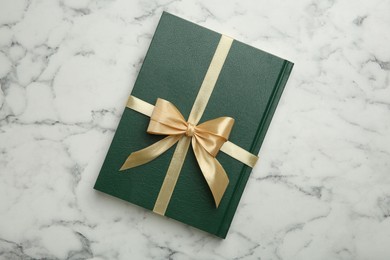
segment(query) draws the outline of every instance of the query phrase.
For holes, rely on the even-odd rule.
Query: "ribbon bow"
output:
[[[152,161],[166,151],[182,138],[191,138],[192,147],[198,163],[212,193],[216,206],[218,206],[227,187],[229,182],[227,174],[215,157],[223,144],[227,141],[235,119],[228,117],[220,117],[203,123],[198,125],[194,125],[186,121],[183,116],[173,104],[166,100],[158,98],[154,109],[152,113],[147,131],[147,133],[157,135],[168,135],[167,137],[141,150],[131,153],[123,165],[120,170],[124,170],[138,166]]]

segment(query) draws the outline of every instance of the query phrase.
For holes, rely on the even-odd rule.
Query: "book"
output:
[[[222,116],[234,117],[235,122],[229,137],[230,141],[253,154],[257,155],[293,66],[291,62],[255,48],[234,39],[201,119],[200,123]],[[168,13],[163,12],[133,88],[131,95],[154,105],[159,97],[174,104],[186,119],[191,109],[222,35]],[[146,133],[150,118],[132,109],[125,107],[122,116],[94,187],[95,189],[145,208],[152,210],[162,185],[176,145],[152,161],[140,166],[122,171],[118,171],[130,153],[144,148],[166,137]],[[217,209],[211,191],[198,165],[193,150],[189,149],[166,211],[165,216],[179,221],[223,238],[227,235],[229,228],[252,169],[246,165],[222,152],[217,153],[216,158],[226,171],[229,179],[229,184]]]

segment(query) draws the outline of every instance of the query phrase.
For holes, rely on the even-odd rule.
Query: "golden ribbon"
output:
[[[234,123],[234,119],[229,117],[221,117],[216,119],[210,120],[198,125],[198,123],[204,111],[215,85],[230,48],[233,40],[226,36],[222,35],[207,72],[201,86],[187,121],[184,118],[177,108],[170,102],[159,98],[154,106],[133,96],[129,97],[127,107],[151,117],[147,131],[149,134],[162,135],[168,135],[165,138],[141,150],[131,153],[123,165],[120,170],[124,170],[138,166],[147,163],[156,158],[166,151],[176,143],[177,145],[154,207],[153,211],[162,215],[164,215],[171,197],[187,153],[190,143],[192,143],[192,147],[198,163],[213,195],[216,206],[217,208],[228,185],[229,181],[227,174],[215,157],[220,150],[251,167],[255,165],[258,157],[250,153],[238,146],[228,141],[227,141],[231,130]]]

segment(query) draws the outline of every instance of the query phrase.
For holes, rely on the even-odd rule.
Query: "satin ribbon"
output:
[[[233,40],[226,36],[222,35],[207,72],[201,86],[187,121],[184,118],[177,108],[170,102],[159,98],[154,106],[133,96],[129,97],[127,107],[151,117],[147,131],[149,134],[162,135],[168,135],[165,138],[141,150],[131,153],[122,166],[120,170],[124,170],[148,163],[156,158],[166,151],[176,143],[177,145],[154,207],[153,211],[164,216],[190,145],[191,144],[198,163],[212,193],[216,207],[218,207],[228,185],[229,181],[227,174],[215,157],[220,150],[249,166],[253,167],[259,158],[227,140],[235,120],[229,117],[221,117],[198,124],[207,104],[226,58]]]

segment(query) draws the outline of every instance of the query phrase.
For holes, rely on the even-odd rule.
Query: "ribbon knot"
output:
[[[192,124],[188,122],[187,123],[187,129],[185,135],[189,137],[192,137],[194,134],[195,130],[195,126]]]
[[[124,170],[138,166],[149,162],[156,158],[166,151],[183,137],[190,137],[193,150],[201,170],[213,195],[217,208],[227,187],[229,182],[227,174],[215,157],[223,144],[227,141],[235,120],[229,117],[221,117],[211,120],[205,122],[196,126],[190,122],[186,121],[181,113],[173,104],[166,100],[158,98],[150,119],[149,125],[147,131],[149,134],[160,135],[168,135],[165,138],[141,150],[131,153],[123,165],[120,170]]]

